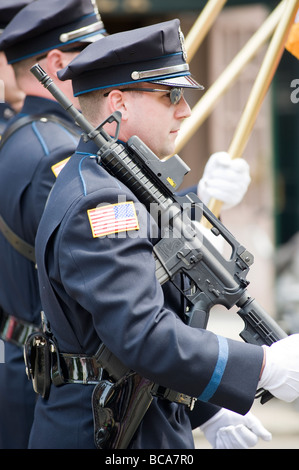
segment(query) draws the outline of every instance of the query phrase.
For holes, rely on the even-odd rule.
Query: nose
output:
[[[185,99],[183,95],[175,107],[175,117],[178,119],[185,119],[191,115],[191,110],[189,105]]]

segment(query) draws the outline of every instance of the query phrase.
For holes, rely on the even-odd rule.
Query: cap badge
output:
[[[182,49],[183,57],[186,63],[187,61],[187,52],[185,46],[185,42],[184,35],[180,27],[179,27],[178,31],[179,35],[179,39],[181,44]]]

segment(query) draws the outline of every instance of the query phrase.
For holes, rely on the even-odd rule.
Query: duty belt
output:
[[[87,356],[72,354],[59,353],[61,369],[63,373],[64,383],[91,384],[97,384],[101,379],[104,368],[99,366],[98,358],[95,356]],[[161,386],[157,384],[154,384],[151,390],[151,394],[155,397],[168,400],[169,401],[185,405],[192,409],[196,400],[195,398],[189,396]],[[55,386],[55,371],[53,371],[53,382]]]
[[[48,333],[42,332],[33,333],[26,343],[24,352],[26,371],[29,378],[36,381],[36,390],[41,384],[44,391],[43,382],[43,375],[42,368],[48,364],[49,380],[56,386],[67,384],[97,385],[100,381],[105,380],[107,376],[116,383],[120,380],[134,372],[126,366],[102,343],[98,349],[95,355],[89,356],[80,354],[64,353],[60,352],[52,335],[48,329]],[[196,399],[184,394],[165,388],[153,383],[150,392],[152,396],[180,404],[186,405],[192,410]],[[50,357],[46,360],[46,355],[41,354],[37,362],[37,373],[34,371],[36,362],[37,354],[32,354],[35,348],[47,351]]]
[[[37,326],[29,322],[24,321],[13,316],[7,313],[0,306],[0,337],[5,341],[11,342],[20,347],[23,348],[24,345],[28,337],[34,332],[40,330]]]

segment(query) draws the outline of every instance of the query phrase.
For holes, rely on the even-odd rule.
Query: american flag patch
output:
[[[120,203],[105,205],[87,211],[92,231],[93,237],[99,237],[115,233],[133,230],[139,230],[139,226],[135,207],[133,201]]]
[[[51,167],[52,170],[56,178],[57,178],[60,172],[64,167],[69,160],[71,158],[69,157],[57,163]]]

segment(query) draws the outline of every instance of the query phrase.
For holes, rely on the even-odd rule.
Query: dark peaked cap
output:
[[[35,55],[42,54],[54,48],[61,48],[74,43],[83,42],[92,42],[102,37],[105,32],[104,26],[94,2],[90,0],[34,0],[17,14],[5,29],[0,38],[0,50],[4,51],[6,55],[8,63],[12,63],[17,62]]]
[[[1,0],[0,7],[0,34],[2,33],[1,29],[4,29],[13,18],[20,10],[33,1],[34,0]]]
[[[191,78],[185,52],[183,35],[180,28],[180,23],[178,19],[169,21],[137,29],[114,34],[106,37],[99,44],[95,43],[88,46],[66,67],[58,72],[59,79],[63,81],[68,79],[72,79],[74,95],[77,96],[98,89],[132,84],[146,81],[179,87],[202,88],[196,81]]]

